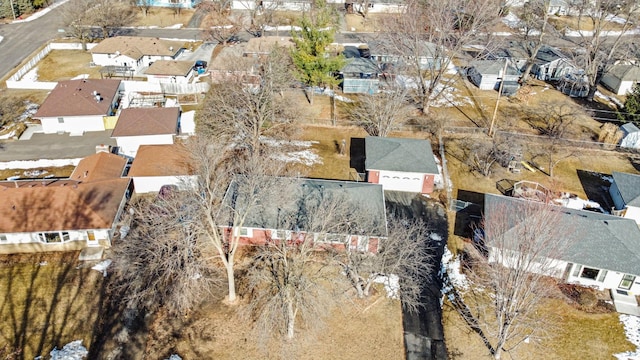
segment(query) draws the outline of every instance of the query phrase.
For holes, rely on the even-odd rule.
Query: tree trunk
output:
[[[331,117],[332,125],[335,126],[336,126],[336,102],[335,97],[336,95],[334,91],[333,93],[333,97],[332,95],[330,99],[331,101]]]
[[[289,340],[293,339],[294,335],[295,318],[295,314],[293,306],[292,300],[288,300],[287,307],[287,339]]]
[[[522,85],[526,85],[529,80],[530,76],[530,73],[534,64],[533,61],[528,61],[525,68],[521,79],[521,83]]]
[[[225,266],[227,274],[228,284],[228,296],[227,301],[231,304],[235,303],[237,299],[236,292],[234,272],[233,265],[233,261],[234,260],[230,259]]]

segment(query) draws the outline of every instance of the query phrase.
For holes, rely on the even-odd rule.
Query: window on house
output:
[[[96,240],[95,233],[94,231],[87,231],[87,239],[90,241],[94,241]]]
[[[575,264],[572,275],[573,277],[577,277],[579,276],[582,269],[582,266],[577,264]]]
[[[70,236],[69,232],[61,232],[61,238],[63,242],[69,241],[70,240]]]
[[[2,235],[4,234],[0,235],[0,242],[7,242],[8,240],[7,235]]]
[[[63,124],[64,122],[64,118],[62,117],[58,117],[58,122],[59,124]]]
[[[596,280],[598,277],[600,271],[597,269],[585,267],[584,266],[580,275],[581,278]]]
[[[251,229],[242,227],[238,228],[234,228],[234,234],[235,236],[248,237],[252,237],[252,231]]]
[[[46,243],[58,243],[62,242],[62,239],[59,232],[52,232],[50,233],[38,233],[38,237],[39,241]]]
[[[607,274],[607,270],[601,270],[598,276],[597,281],[600,282],[604,282],[605,279]]]
[[[274,239],[282,239],[289,240],[291,239],[292,231],[288,230],[271,230],[271,237]]]
[[[631,275],[624,275],[622,280],[619,285],[619,288],[629,290],[633,284],[635,280],[635,276]]]

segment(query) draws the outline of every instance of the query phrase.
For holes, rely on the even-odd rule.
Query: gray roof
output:
[[[495,75],[500,76],[504,67],[504,62],[505,60],[498,59],[494,60],[479,60],[472,62],[471,66],[476,69],[479,74],[486,75]],[[514,67],[511,63],[508,63],[506,71],[507,75],[520,75],[520,71]]]
[[[640,66],[636,65],[614,65],[608,72],[609,75],[621,80],[626,81],[640,81]]]
[[[529,56],[524,43],[520,41],[510,41],[503,46],[497,49],[488,54],[488,59],[498,59],[508,57],[517,60],[526,60]],[[558,49],[547,45],[543,45],[536,54],[535,63],[539,65],[545,64],[561,58],[568,58]]]
[[[617,172],[614,171],[612,174],[613,179],[618,188],[619,191],[625,204],[633,206],[640,207],[640,175],[636,175],[627,173]]]
[[[366,58],[357,57],[353,58],[348,58],[347,63],[340,71],[341,73],[348,74],[358,73],[375,74],[383,73],[382,72],[374,60]]]
[[[625,135],[628,134],[640,131],[636,125],[632,123],[627,123],[620,126],[620,127],[625,133]]]
[[[369,48],[372,56],[389,55],[402,56],[402,51],[398,48],[411,48],[414,53],[419,53],[425,57],[432,58],[437,55],[442,57],[444,52],[442,51],[438,52],[438,46],[431,42],[425,40],[415,43],[408,40],[400,44],[392,44],[388,41],[378,39],[367,42]],[[417,49],[413,48],[417,45]]]
[[[370,136],[365,139],[365,169],[396,171],[435,174],[439,173],[432,150],[430,142],[426,140],[399,138],[377,137]]]
[[[243,227],[269,229],[319,232],[318,222],[323,219],[314,218],[316,208],[334,207],[340,204],[334,211],[342,218],[347,218],[352,214],[361,213],[365,214],[362,225],[354,222],[348,224],[351,235],[357,235],[386,236],[386,212],[384,200],[384,193],[381,185],[362,182],[354,182],[327,180],[275,177],[266,177],[261,186],[265,191],[260,193],[258,203],[247,215]],[[229,188],[224,200],[228,205],[232,201],[239,206],[247,201],[243,187],[243,177],[236,176]],[[352,221],[358,217],[346,220]]]
[[[640,276],[640,230],[634,220],[625,218],[588,211],[576,210],[553,205],[548,205],[559,212],[560,219],[556,225],[567,230],[567,234],[562,234],[571,240],[566,253],[557,257],[557,259],[586,266]],[[489,194],[485,194],[485,216],[491,219],[491,210],[498,209],[499,205],[511,207],[514,211],[518,210],[518,205],[527,200]],[[504,216],[505,210],[497,210],[501,213],[493,215]],[[513,222],[511,229],[519,225]],[[518,218],[514,215],[512,219]]]

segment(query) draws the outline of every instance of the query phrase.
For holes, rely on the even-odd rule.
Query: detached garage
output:
[[[381,184],[384,190],[400,191],[429,194],[433,191],[437,177],[439,180],[439,171],[432,151],[430,142],[426,140],[396,138],[366,137],[365,142],[365,168],[367,172],[367,179],[369,183]]]

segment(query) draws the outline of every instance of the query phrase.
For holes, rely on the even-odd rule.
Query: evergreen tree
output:
[[[344,58],[340,55],[332,55],[327,52],[327,47],[333,42],[336,23],[336,13],[321,0],[316,2],[312,11],[308,14],[304,14],[299,24],[301,30],[292,32],[293,40],[296,46],[292,52],[293,61],[296,66],[298,78],[305,84],[312,87],[319,86],[332,88],[339,83],[336,74],[345,64]],[[313,104],[313,89],[309,95],[309,101]]]
[[[623,112],[618,114],[618,117],[622,120],[633,122],[640,125],[640,83],[633,86],[632,92],[628,94],[623,108]]]

